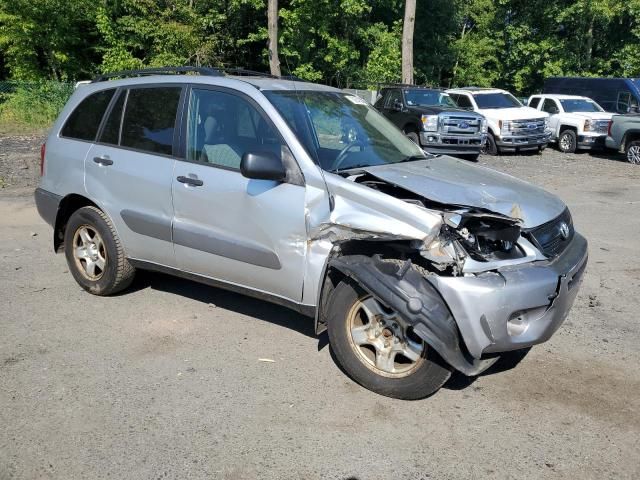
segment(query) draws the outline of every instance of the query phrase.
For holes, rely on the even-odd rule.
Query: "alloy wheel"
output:
[[[629,147],[627,153],[627,159],[629,162],[633,164],[640,165],[640,144],[634,144]]]
[[[566,133],[560,138],[560,149],[564,152],[569,152],[573,150],[574,146],[574,142],[573,138],[570,134]]]
[[[76,229],[73,239],[73,252],[75,261],[79,271],[88,279],[92,281],[96,281],[100,279],[104,273],[107,259],[106,250],[102,237],[94,228],[89,225],[82,225]]]
[[[357,301],[349,311],[347,326],[349,333],[348,337],[352,348],[362,363],[377,374],[388,377],[397,378],[408,376],[416,370],[424,361],[425,343],[410,330],[406,332],[397,320],[397,314],[385,308],[375,299],[369,295]]]

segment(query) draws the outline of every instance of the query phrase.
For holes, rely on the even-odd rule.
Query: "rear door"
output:
[[[183,160],[177,161],[172,188],[174,207],[173,237],[178,267],[182,270],[286,298],[297,302],[301,301],[306,245],[305,204],[305,189],[303,185],[276,181],[248,179],[240,173],[240,160],[245,153],[267,151],[283,159],[287,155],[290,162],[295,163],[288,148],[264,113],[254,101],[239,92],[222,88],[194,86],[190,93],[185,112],[186,134]]]
[[[106,212],[112,220],[122,241],[128,257],[168,266],[175,266],[175,259],[171,237],[171,221],[173,214],[171,194],[171,185],[175,160],[173,155],[178,139],[176,128],[177,113],[183,88],[177,84],[121,88],[113,102],[98,139],[85,159],[85,181],[87,192]]]

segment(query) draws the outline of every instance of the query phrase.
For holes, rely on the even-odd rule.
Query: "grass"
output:
[[[13,93],[0,94],[0,133],[9,134],[26,134],[37,133],[47,130],[55,120],[61,110],[72,93],[74,88],[72,84],[53,82],[39,82],[41,83],[19,85]]]

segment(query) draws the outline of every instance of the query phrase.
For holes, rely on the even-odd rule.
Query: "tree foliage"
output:
[[[0,78],[31,80],[81,80],[97,73],[149,66],[184,65],[238,66],[268,72],[267,0],[24,0],[0,0]],[[554,75],[640,76],[640,0],[445,0],[417,1],[414,38],[414,79],[419,83],[447,86],[473,85],[506,87],[524,95],[540,88],[545,78]],[[405,2],[401,0],[279,0],[279,50],[282,73],[339,86],[374,86],[378,83],[401,80],[401,42]]]

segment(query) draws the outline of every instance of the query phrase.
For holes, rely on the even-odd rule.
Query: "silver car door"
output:
[[[303,185],[267,180],[246,179],[240,172],[240,161],[244,153],[266,151],[281,156],[291,154],[280,136],[263,112],[250,98],[232,90],[198,87],[192,88],[185,113],[186,132],[185,139],[185,160],[177,161],[172,190],[174,205],[173,237],[177,262],[180,269],[296,301],[301,301],[306,241],[305,214],[304,202],[305,190]]]
[[[98,140],[85,160],[85,183],[88,194],[103,208],[113,221],[128,257],[169,266],[176,266],[171,237],[171,221],[173,214],[171,192],[174,164],[173,149],[178,137],[175,128],[178,108],[183,87],[175,85],[123,88],[113,105]]]

